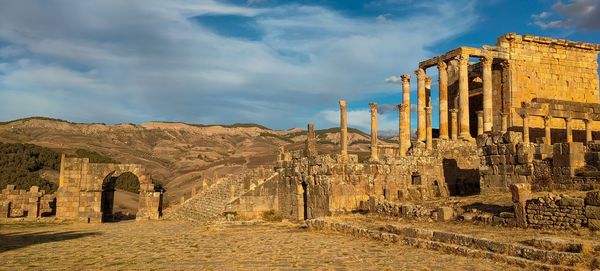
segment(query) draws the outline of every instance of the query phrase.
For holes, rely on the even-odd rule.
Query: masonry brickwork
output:
[[[103,187],[112,177],[116,177],[126,172],[130,172],[137,176],[140,184],[139,201],[138,211],[136,215],[136,219],[160,219],[162,208],[162,191],[155,191],[150,175],[141,165],[130,164],[90,163],[88,158],[70,158],[63,155],[61,161],[59,187],[56,194],[57,202],[57,208],[56,217],[61,219],[78,220],[86,222],[103,222],[103,214],[113,211],[105,206],[112,206],[111,195],[111,191],[103,191]]]
[[[56,201],[55,194],[46,194],[45,190],[41,190],[36,186],[32,186],[29,190],[15,189],[15,185],[8,185],[2,192],[0,195],[0,218],[19,217],[25,217],[34,219],[43,216],[50,216],[55,214]]]

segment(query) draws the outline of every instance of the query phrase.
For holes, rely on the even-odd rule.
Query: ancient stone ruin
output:
[[[59,186],[56,196],[57,201],[56,208],[56,217],[60,219],[77,220],[87,222],[103,222],[107,215],[112,214],[114,195],[114,185],[110,185],[111,177],[120,175],[126,172],[130,172],[137,176],[140,184],[139,205],[136,219],[159,219],[162,214],[162,191],[156,191],[150,175],[141,165],[130,164],[90,163],[88,158],[70,158],[63,155],[61,161]]]
[[[346,101],[340,100],[340,136],[339,155],[318,154],[315,147],[314,125],[309,124],[305,151],[289,153],[281,149],[276,169],[279,177],[262,184],[263,198],[272,201],[268,205],[290,218],[302,220],[362,209],[367,209],[407,216],[425,216],[445,220],[460,216],[460,212],[451,208],[427,208],[404,204],[456,196],[493,193],[509,193],[512,185],[526,184],[534,191],[600,189],[600,142],[594,141],[595,132],[600,126],[600,104],[598,98],[598,55],[600,45],[511,33],[499,37],[496,45],[479,48],[460,47],[442,55],[420,62],[415,72],[417,80],[417,125],[416,138],[411,138],[410,86],[411,76],[407,74],[402,75],[402,102],[398,105],[399,119],[399,135],[396,145],[379,140],[377,133],[377,104],[371,102],[371,152],[368,161],[359,162],[357,156],[348,153]],[[564,205],[564,200],[549,207],[541,204],[539,199],[516,197],[514,212],[483,219],[503,225],[523,226],[545,224],[535,210],[546,208],[558,208],[558,213],[568,209],[577,217],[554,226],[574,225],[585,226],[590,219],[584,211],[583,199]],[[434,66],[439,70],[439,108],[435,108],[431,100],[431,77],[427,77],[427,69]],[[439,129],[432,128],[432,112],[439,112]]]

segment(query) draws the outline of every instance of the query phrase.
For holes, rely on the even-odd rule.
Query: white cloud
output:
[[[550,12],[543,11],[545,12],[542,12],[538,14],[534,14],[533,13],[532,18],[537,19],[544,19],[548,18],[551,14]]]
[[[427,48],[467,30],[477,18],[472,2],[464,0],[450,2],[433,1],[425,12],[380,23],[370,18],[350,17],[320,6],[283,5],[266,8],[229,4],[208,0],[182,1],[143,0],[125,1],[116,0],[78,1],[55,0],[41,1],[30,0],[14,1],[0,1],[0,39],[9,45],[0,45],[0,55],[11,56],[0,65],[0,101],[22,109],[3,112],[2,117],[7,119],[33,115],[50,115],[75,121],[120,122],[137,122],[155,119],[194,122],[256,122],[277,128],[302,127],[309,117],[335,103],[340,98],[351,100],[363,99],[375,93],[396,92],[398,87],[383,83],[381,79],[394,72],[413,70],[418,61],[433,55]],[[190,19],[209,14],[248,17],[261,34],[260,38],[252,40],[221,34]],[[31,104],[40,104],[33,99],[47,99],[52,94],[69,99],[52,99],[52,104],[33,109]]]
[[[531,15],[534,20],[534,24],[543,29],[554,28],[572,28],[584,30],[600,30],[600,0],[572,0],[564,2],[559,0],[555,2],[552,6],[553,13],[545,11],[537,15]],[[552,14],[557,14],[556,18],[548,21]]]
[[[391,76],[387,78],[383,81],[387,83],[400,84],[402,83],[401,77],[399,76]]]

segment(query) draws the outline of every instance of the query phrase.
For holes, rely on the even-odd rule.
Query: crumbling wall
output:
[[[247,191],[240,196],[226,207],[226,211],[230,212],[234,212],[238,215],[246,219],[259,218],[262,214],[264,212],[272,210],[279,210],[278,202],[277,183],[279,175],[278,172],[270,177],[265,179],[258,183],[252,183],[245,191]]]
[[[280,161],[277,169],[280,173],[278,189],[280,211],[286,216],[297,219],[311,218],[330,215],[334,213],[358,210],[361,201],[367,201],[370,195],[390,201],[418,201],[448,196],[448,188],[445,182],[442,156],[414,156],[401,157],[358,163],[357,155],[350,155],[345,160],[341,156],[319,155],[312,157],[304,157],[299,153],[295,153],[288,161]]]
[[[523,143],[521,139],[521,133],[516,132],[498,133],[488,133],[478,136],[477,143],[480,148],[481,164],[479,171],[481,192],[485,193],[501,191],[506,192],[511,184],[518,183],[531,183],[533,171],[533,160],[535,149],[533,144]]]
[[[527,201],[526,205],[527,219],[528,226],[533,228],[558,229],[574,229],[582,227],[589,227],[595,229],[600,229],[600,191],[591,191],[586,194],[585,199],[566,195],[555,195],[551,194],[533,199]]]
[[[523,143],[521,133],[510,131],[506,133],[488,133],[478,137],[481,159],[480,176],[481,193],[487,193],[497,191],[506,191],[511,184],[518,183],[530,183],[534,191],[571,190],[588,190],[600,187],[600,143],[589,143],[587,147],[582,142],[556,143],[552,145],[529,143]]]
[[[47,216],[55,214],[55,194],[46,194],[45,190],[41,190],[36,186],[32,186],[29,191],[20,189],[15,189],[15,185],[7,185],[6,189],[3,189],[0,195],[0,217],[6,218],[7,217],[22,217],[26,215],[30,218],[36,218],[42,216]]]

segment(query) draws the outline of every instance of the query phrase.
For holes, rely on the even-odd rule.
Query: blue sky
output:
[[[386,78],[414,71],[420,61],[462,45],[478,47],[486,44],[493,45],[500,34],[513,32],[600,43],[600,0],[489,0],[485,1],[465,0],[377,0],[357,1],[209,0],[96,0],[92,1],[40,0],[0,1],[0,121],[37,115],[59,118],[78,122],[139,123],[153,120],[198,123],[255,122],[280,130],[303,126],[312,121],[319,128],[336,126],[339,120],[337,101],[342,97],[349,102],[349,125],[367,130],[369,125],[368,103],[373,100],[381,105],[380,127],[382,131],[397,130],[397,113],[385,109],[401,102],[400,85],[385,82]],[[434,102],[437,94],[435,68],[428,71],[434,78]],[[434,112],[434,127],[438,118]]]

